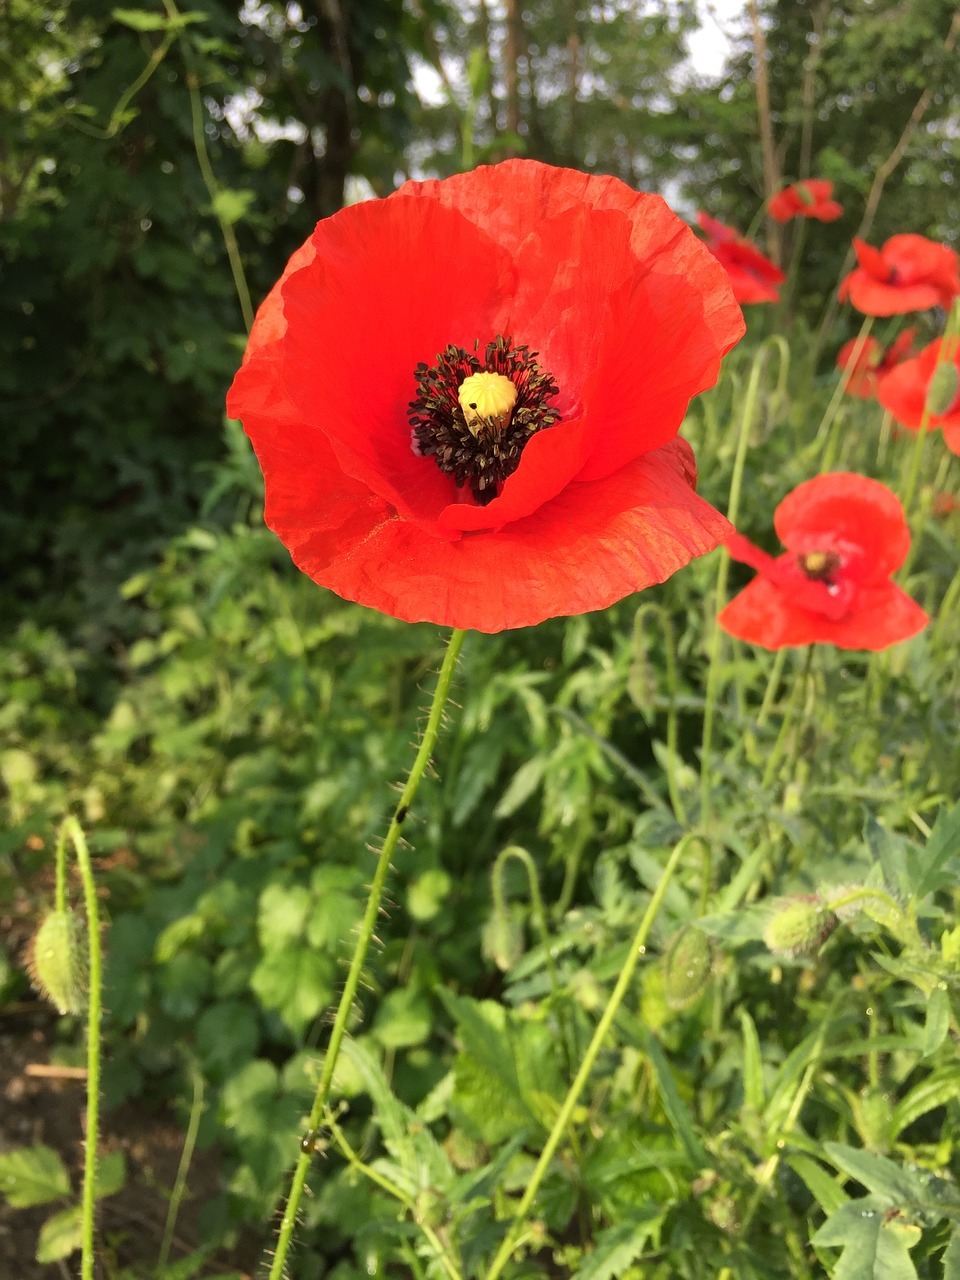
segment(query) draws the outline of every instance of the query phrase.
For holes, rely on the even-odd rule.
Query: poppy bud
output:
[[[709,938],[703,931],[695,926],[684,926],[671,940],[664,957],[664,993],[667,1005],[672,1009],[679,1010],[689,1007],[703,994],[712,971],[713,963],[713,953]]]
[[[522,927],[505,912],[495,912],[488,920],[482,929],[481,944],[483,955],[494,962],[500,970],[506,972],[519,960],[524,950]]]
[[[938,364],[929,383],[926,394],[926,410],[933,416],[943,416],[955,407],[960,387],[960,369],[952,362],[946,361]]]
[[[85,922],[72,911],[51,911],[41,923],[31,943],[27,966],[34,985],[62,1014],[80,1014],[85,1006],[88,983]]]
[[[768,922],[763,935],[764,942],[772,952],[792,958],[814,954],[836,926],[837,918],[833,912],[825,909],[821,898],[815,894],[791,898],[781,899],[778,908]]]

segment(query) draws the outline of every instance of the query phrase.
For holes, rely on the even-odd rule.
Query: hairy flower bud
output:
[[[664,994],[668,1007],[677,1010],[689,1007],[703,994],[712,971],[713,963],[713,950],[709,939],[703,931],[695,926],[684,926],[671,940],[664,957]]]
[[[88,985],[88,975],[86,941],[86,923],[71,910],[61,911],[53,910],[43,919],[30,945],[27,966],[34,985],[63,1014],[79,1014],[84,1010]]]
[[[780,900],[764,931],[763,938],[766,945],[773,953],[793,958],[814,954],[836,926],[837,920],[833,912],[826,909],[819,895],[811,894]]]

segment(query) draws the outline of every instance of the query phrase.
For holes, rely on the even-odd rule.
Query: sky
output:
[[[732,23],[746,8],[745,0],[698,0],[697,6],[701,24],[700,30],[689,39],[691,62],[696,70],[706,75],[716,75],[721,69],[731,43],[725,33]]]

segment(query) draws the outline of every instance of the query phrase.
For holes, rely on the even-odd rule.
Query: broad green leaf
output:
[[[381,1044],[388,1048],[404,1048],[423,1043],[430,1035],[432,1024],[432,1013],[429,1001],[420,993],[407,988],[399,988],[389,993],[382,1001],[373,1024],[372,1033]]]
[[[931,993],[927,1003],[924,1031],[924,1056],[931,1056],[942,1045],[949,1031],[951,1012],[949,995],[946,989],[938,986]]]
[[[919,1237],[919,1231],[910,1223],[902,1223],[896,1214],[891,1214],[889,1202],[883,1196],[868,1196],[844,1204],[825,1222],[812,1238],[814,1246],[841,1247],[843,1251],[833,1274],[833,1280],[917,1280],[917,1273],[908,1251]]]
[[[960,1226],[955,1226],[953,1230],[948,1244],[943,1256],[943,1280],[960,1280]]]
[[[126,1182],[126,1162],[125,1155],[121,1150],[105,1154],[97,1160],[94,1183],[94,1193],[96,1198],[102,1198],[116,1193],[122,1189]]]
[[[12,1208],[26,1208],[50,1202],[71,1194],[71,1185],[68,1172],[59,1155],[52,1149],[42,1144],[28,1148],[24,1148],[0,1155],[0,1189]]]
[[[35,1259],[42,1264],[57,1262],[67,1257],[82,1245],[82,1215],[81,1208],[78,1204],[56,1214],[43,1223],[39,1232]]]
[[[222,189],[216,194],[211,203],[211,207],[215,216],[223,222],[232,225],[242,219],[256,200],[256,193],[250,189],[236,190]],[[293,632],[293,647],[302,653],[302,643],[298,633]],[[285,619],[288,624],[291,620]]]
[[[250,979],[251,988],[267,1007],[276,1010],[291,1029],[298,1034],[327,1007],[332,998],[336,973],[335,961],[328,954],[308,951],[300,947],[286,951],[271,951],[263,957],[254,970]]]
[[[824,1149],[829,1158],[844,1172],[864,1185],[874,1194],[886,1198],[887,1204],[906,1202],[922,1203],[925,1198],[926,1185],[917,1175],[884,1156],[854,1148],[838,1142],[824,1142]]]
[[[576,1273],[576,1280],[616,1280],[645,1249],[652,1236],[656,1233],[666,1212],[663,1206],[652,1206],[649,1210],[633,1213],[629,1219],[603,1231],[597,1236],[594,1247],[584,1258]]]

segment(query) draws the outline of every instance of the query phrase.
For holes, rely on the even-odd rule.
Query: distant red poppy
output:
[[[724,543],[732,556],[758,570],[758,576],[721,611],[717,622],[731,635],[770,650],[823,642],[845,649],[879,650],[917,634],[929,620],[926,612],[889,579],[902,564],[909,548],[910,535],[899,499],[880,482],[852,473],[831,473],[803,482],[779,504],[774,517],[775,530],[788,552],[774,559],[737,533]]]
[[[727,272],[736,300],[742,304],[779,301],[779,285],[786,279],[785,275],[749,241],[744,238],[736,231],[703,212],[697,212],[697,222],[706,234],[706,246]]]
[[[942,339],[936,339],[914,358],[904,362],[880,379],[877,393],[880,403],[889,410],[899,424],[911,430],[919,430],[928,400],[930,409],[926,423],[930,429],[942,429],[947,447],[960,454],[960,344],[953,342],[951,354],[941,360]]]
[[[902,234],[891,237],[879,251],[857,238],[853,242],[859,265],[842,282],[839,292],[841,302],[849,299],[855,308],[867,315],[886,316],[939,306],[948,308],[960,291],[957,253],[948,247],[916,234]]]
[[[403,619],[493,632],[605,606],[666,577],[722,540],[731,526],[695,493],[693,452],[676,434],[690,398],[715,383],[721,358],[745,328],[724,272],[658,196],[636,193],[619,181],[517,160],[439,181],[408,183],[387,199],[354,205],[319,223],[261,307],[227,406],[253,440],[266,481],[266,517],[304,573],[347,598]]]
[[[855,338],[845,343],[838,353],[836,363],[838,368],[848,370],[843,390],[857,397],[867,399],[876,397],[879,379],[911,355],[916,328],[905,329],[886,349],[873,336],[867,336],[861,344],[855,365],[851,362],[859,340]]]
[[[775,220],[782,223],[799,216],[826,222],[834,221],[842,215],[842,206],[832,198],[833,182],[821,179],[811,179],[788,186],[769,201],[768,211]]]

